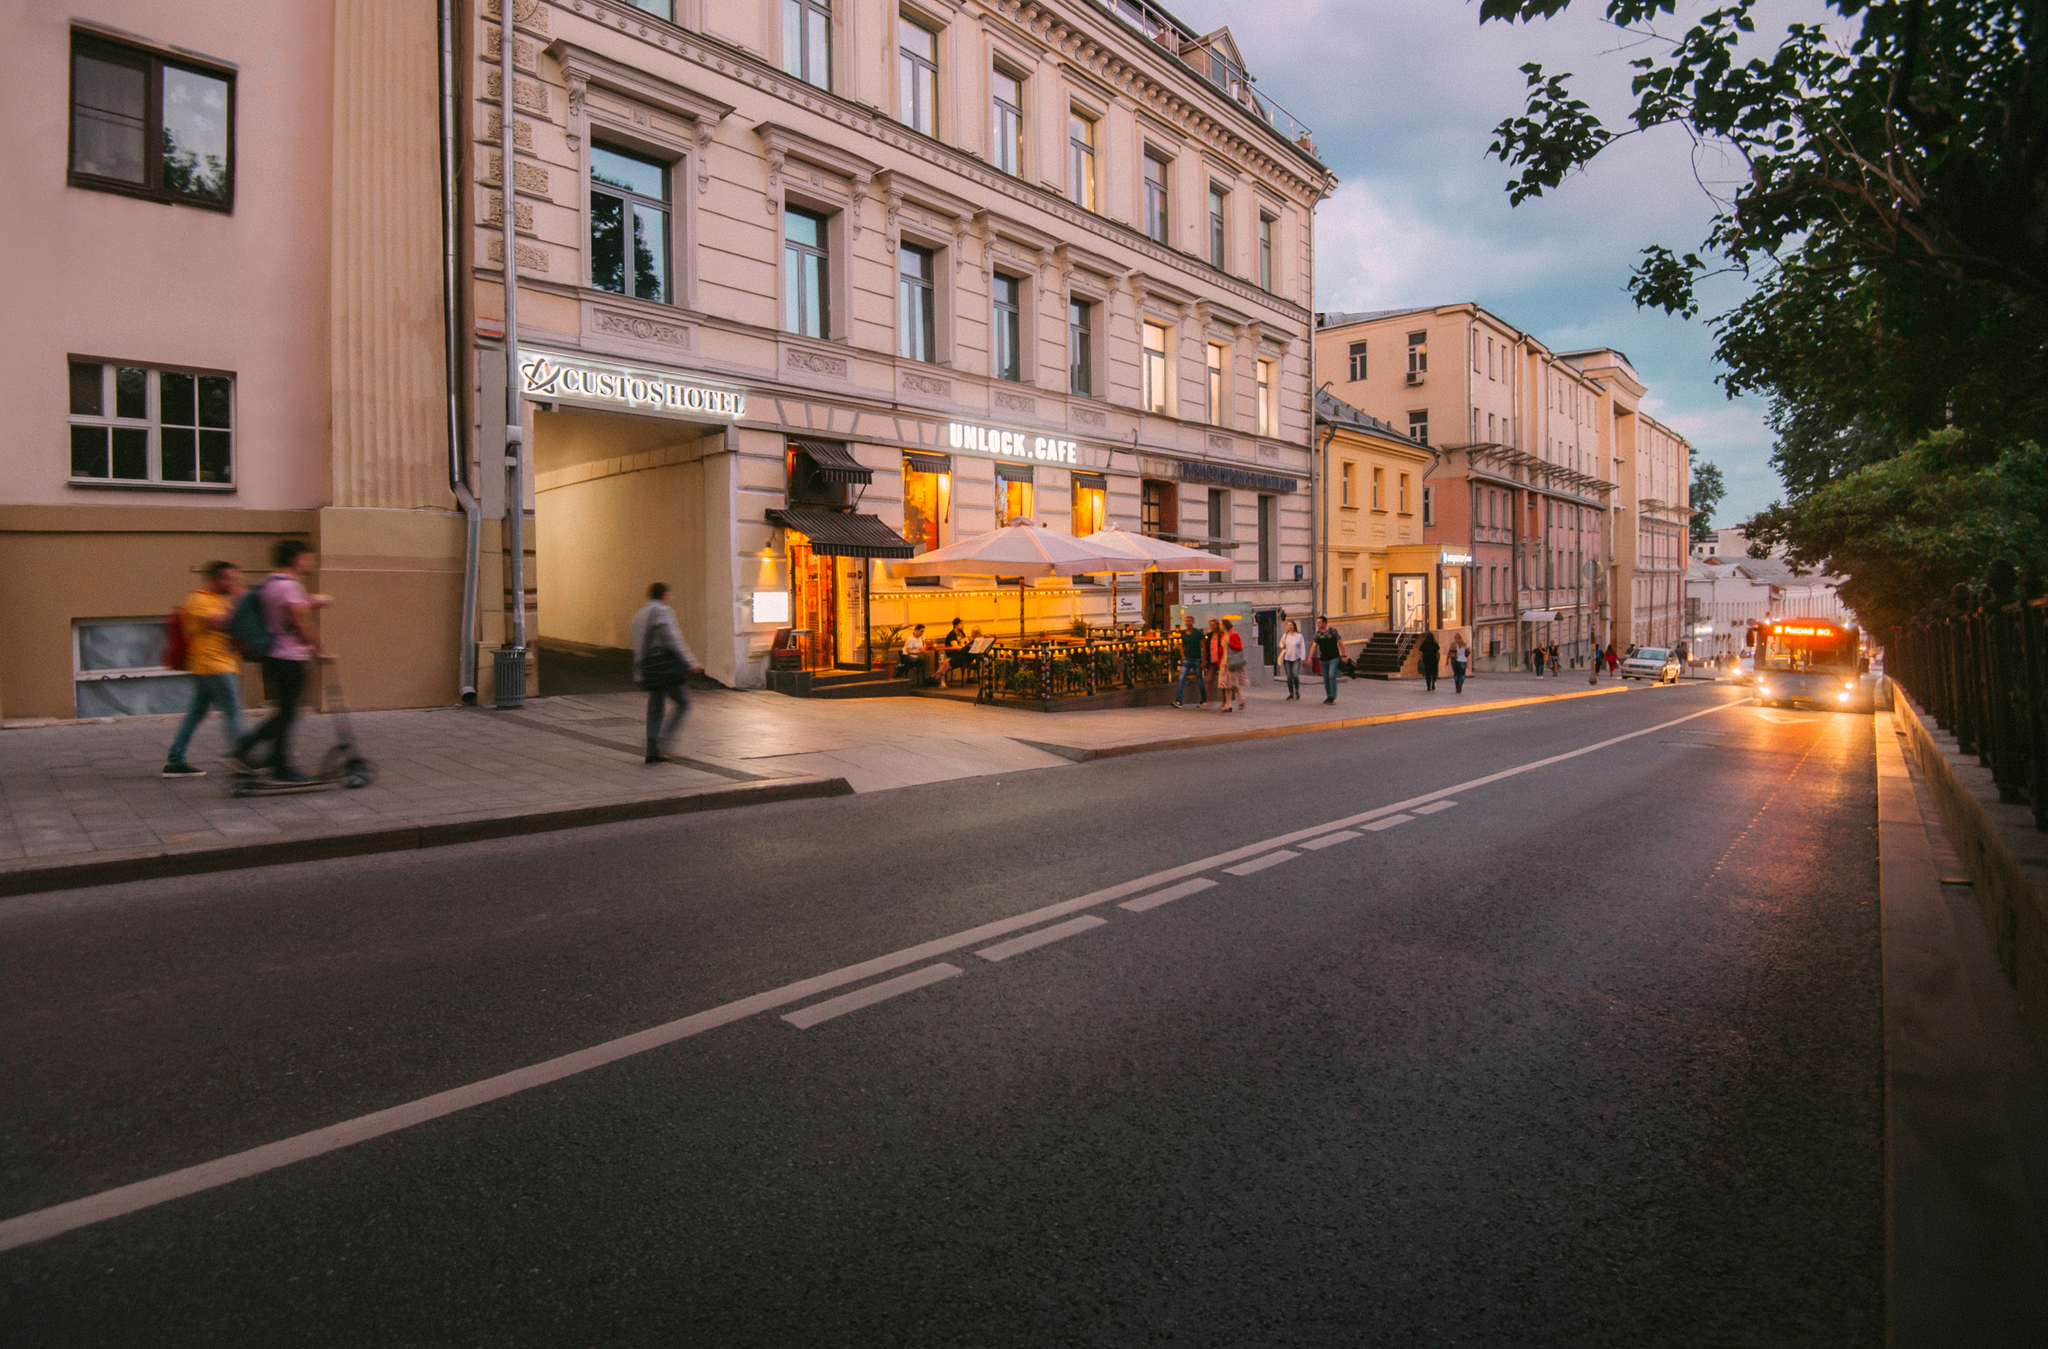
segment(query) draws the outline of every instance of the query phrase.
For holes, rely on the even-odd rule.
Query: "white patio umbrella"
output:
[[[1120,574],[1140,574],[1153,570],[1180,572],[1220,569],[1221,560],[1214,554],[1143,534],[1133,534],[1114,524],[1077,540],[1083,543],[1118,552],[1129,557],[1133,563],[1112,571],[1112,621],[1115,617],[1117,579]]]
[[[1019,578],[1020,638],[1024,635],[1024,580],[1030,578],[1095,574],[1129,566],[1133,559],[1128,552],[1115,552],[1019,518],[1002,527],[893,564],[891,570],[895,577],[969,575]]]

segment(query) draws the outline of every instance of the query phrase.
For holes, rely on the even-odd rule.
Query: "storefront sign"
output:
[[[1473,565],[1472,553],[1445,548],[1440,551],[1439,563],[1443,566],[1458,567]]]
[[[1034,435],[997,428],[950,422],[947,429],[949,445],[952,449],[987,454],[996,457],[1059,464],[1078,464],[1078,446],[1076,441]]]
[[[1178,466],[1180,478],[1185,481],[1213,483],[1270,492],[1294,492],[1297,488],[1297,479],[1210,464],[1180,461]]]
[[[736,419],[745,415],[746,393],[688,384],[663,374],[548,354],[535,353],[524,356],[520,362],[522,395],[537,399],[569,399],[615,404],[632,410]]]

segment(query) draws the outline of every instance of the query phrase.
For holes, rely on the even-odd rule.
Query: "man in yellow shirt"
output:
[[[216,561],[208,565],[206,585],[189,593],[181,606],[187,657],[184,668],[194,676],[194,699],[171,744],[162,776],[169,778],[204,776],[204,770],[189,765],[185,758],[192,736],[210,708],[218,708],[223,716],[231,750],[240,743],[242,732],[239,698],[240,659],[226,631],[240,590],[238,569],[230,562]]]

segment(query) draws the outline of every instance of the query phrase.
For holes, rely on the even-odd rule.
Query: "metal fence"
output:
[[[980,701],[1010,701],[1037,702],[1048,707],[1057,700],[1164,685],[1177,667],[1178,642],[1171,638],[1141,638],[1073,644],[997,645],[981,658]]]
[[[1991,770],[2002,802],[2030,805],[2038,829],[2048,832],[2048,599],[2039,599],[1896,628],[1886,650],[1886,671],[1969,753]]]

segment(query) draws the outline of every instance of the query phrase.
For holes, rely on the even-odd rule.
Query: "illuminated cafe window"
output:
[[[928,552],[943,546],[944,527],[950,518],[951,461],[949,456],[906,452],[903,461],[903,533],[907,542],[920,552]],[[942,583],[939,577],[904,577],[905,586],[937,588]]]
[[[70,481],[77,485],[125,485],[227,490],[233,487],[233,375],[152,368],[147,366],[74,360],[69,363],[69,401]]]
[[[1071,532],[1073,537],[1081,538],[1099,531],[1106,526],[1106,478],[1100,474],[1075,471],[1072,475],[1072,503]]]
[[[1015,519],[1034,519],[1034,482],[1032,465],[997,463],[995,467],[996,479],[995,488],[996,525],[1000,527]]]

